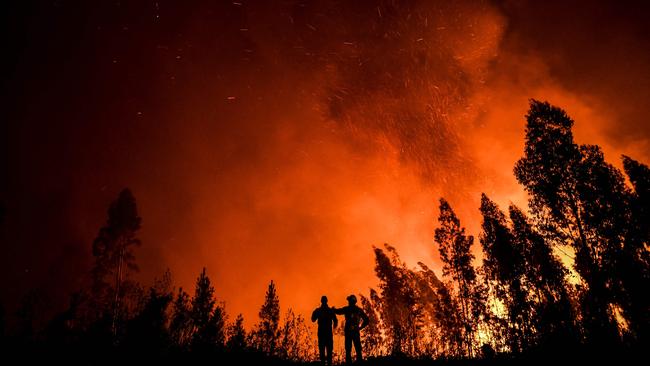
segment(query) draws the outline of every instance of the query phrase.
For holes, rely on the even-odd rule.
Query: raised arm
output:
[[[341,315],[345,314],[346,310],[347,307],[339,308],[332,307],[333,312],[336,314]]]

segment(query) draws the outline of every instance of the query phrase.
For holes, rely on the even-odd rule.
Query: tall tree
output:
[[[461,355],[463,351],[462,330],[463,325],[459,320],[458,314],[459,312],[458,306],[452,297],[447,286],[441,281],[437,277],[434,272],[423,263],[419,262],[420,271],[415,272],[418,286],[418,302],[423,306],[424,324],[422,325],[423,331],[423,340],[426,350],[423,355],[434,357],[443,356],[448,357],[457,357]]]
[[[573,308],[566,278],[567,270],[553,252],[550,242],[543,237],[529,222],[524,212],[512,204],[509,208],[509,216],[512,223],[513,239],[521,250],[526,264],[524,268],[526,278],[531,294],[536,300],[533,305],[534,309],[532,314],[535,318],[533,322],[537,336],[537,341],[547,344],[564,345],[573,345],[579,338],[573,321],[577,317]]]
[[[465,230],[449,204],[445,199],[440,198],[440,214],[438,218],[439,226],[435,231],[435,240],[439,247],[440,257],[443,263],[443,276],[449,278],[455,284],[456,292],[456,297],[461,306],[461,316],[464,327],[464,342],[468,357],[473,357],[475,340],[485,304],[485,292],[477,279],[477,275],[472,263],[474,257],[471,251],[474,239],[472,235],[465,235]]]
[[[647,290],[650,286],[650,234],[650,191],[650,168],[645,165],[626,156],[623,156],[624,169],[634,189],[631,200],[632,217],[630,221],[631,229],[628,236],[624,250],[627,260],[620,268],[627,284],[628,290],[624,302],[628,303],[627,310],[628,315],[632,322],[631,327],[641,345],[650,340],[650,298],[647,294]]]
[[[276,356],[279,338],[280,336],[279,326],[280,320],[280,309],[279,300],[274,282],[271,281],[266,292],[265,300],[259,311],[259,315],[260,321],[256,328],[256,342],[259,350],[270,356]]]
[[[137,271],[133,249],[141,244],[136,235],[141,226],[141,219],[138,215],[136,201],[133,195],[129,189],[123,189],[116,200],[112,202],[108,210],[108,216],[106,225],[102,227],[93,243],[93,255],[96,261],[92,270],[93,285],[92,290],[94,302],[93,307],[101,313],[111,309],[113,335],[117,334],[117,328],[121,320],[123,307],[122,300],[132,285],[127,278],[130,271]]]
[[[374,248],[376,265],[375,271],[380,281],[380,285],[382,301],[382,319],[387,329],[391,352],[393,355],[404,354],[415,355],[418,351],[418,343],[417,326],[422,314],[417,300],[417,296],[411,273],[400,260],[396,250],[391,246],[385,243],[384,247],[386,252],[379,248]]]
[[[639,162],[627,156],[623,156],[623,163],[625,172],[629,178],[635,192],[644,208],[650,207],[650,168],[646,165]]]
[[[533,334],[531,320],[531,305],[528,295],[529,290],[524,276],[526,265],[524,253],[524,248],[519,246],[508,226],[505,214],[500,210],[496,204],[483,194],[481,200],[480,210],[483,217],[480,239],[484,251],[483,270],[486,278],[494,289],[495,295],[499,299],[506,309],[508,326],[506,336],[508,347],[514,352],[522,352],[528,348],[532,340]]]
[[[547,102],[531,101],[527,117],[525,154],[515,165],[515,176],[530,195],[529,206],[546,235],[553,238],[558,244],[571,243],[576,254],[575,268],[584,281],[585,288],[581,300],[585,330],[591,342],[612,343],[617,336],[617,330],[611,308],[617,304],[617,292],[624,287],[616,275],[616,263],[620,261],[621,239],[625,234],[627,192],[622,177],[615,168],[604,162],[601,151],[596,146],[579,146],[574,143],[572,132],[573,121],[562,109],[552,106]]]
[[[650,264],[650,255],[648,250],[643,250],[646,246],[650,245],[650,226],[646,224],[650,221],[650,168],[646,165],[639,162],[627,156],[623,156],[623,163],[625,172],[629,179],[634,189],[632,200],[633,222],[635,230],[633,239],[637,242],[631,247],[639,251],[638,255],[647,268]]]

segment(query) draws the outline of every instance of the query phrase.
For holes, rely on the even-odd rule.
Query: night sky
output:
[[[439,267],[432,242],[437,198],[447,196],[471,232],[477,234],[479,193],[485,192],[500,203],[525,204],[526,197],[512,175],[512,167],[523,151],[524,117],[528,98],[543,99],[562,107],[576,120],[575,133],[579,143],[601,144],[609,161],[619,166],[621,153],[650,163],[650,10],[646,2],[594,1],[238,1],[14,1],[2,3],[2,104],[0,205],[4,213],[0,224],[2,301],[11,309],[29,289],[37,289],[53,309],[64,306],[69,293],[83,285],[92,262],[91,243],[106,219],[106,208],[124,186],[133,190],[143,220],[142,247],[136,250],[141,280],[146,283],[170,267],[176,284],[189,288],[204,265],[214,280],[217,295],[233,313],[242,312],[251,325],[270,279],[277,281],[281,304],[306,314],[324,293],[340,304],[347,293],[364,291],[375,284],[371,246],[388,242],[396,246],[408,263],[423,259],[438,271]]]

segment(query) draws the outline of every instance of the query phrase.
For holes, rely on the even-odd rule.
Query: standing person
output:
[[[315,309],[312,314],[311,320],[314,322],[318,319],[318,343],[320,358],[321,362],[326,365],[332,365],[333,335],[333,328],[337,328],[338,321],[333,309],[328,306],[328,300],[326,296],[321,296],[321,306]]]
[[[346,364],[350,365],[352,361],[351,353],[352,345],[354,344],[358,363],[362,361],[362,349],[360,335],[360,330],[364,328],[368,325],[369,319],[362,309],[356,305],[357,299],[355,295],[351,295],[347,297],[348,304],[349,305],[339,309],[333,308],[335,314],[341,314],[345,316],[345,324],[344,329],[346,357]]]

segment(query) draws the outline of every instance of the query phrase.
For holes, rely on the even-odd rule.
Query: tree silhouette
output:
[[[509,216],[512,222],[513,240],[518,243],[517,247],[522,248],[522,254],[526,263],[524,270],[529,289],[534,299],[532,315],[536,318],[532,321],[535,328],[537,341],[545,344],[564,345],[575,345],[578,336],[574,321],[577,317],[572,305],[569,290],[569,285],[566,280],[567,271],[560,261],[554,254],[550,242],[546,240],[530,224],[524,212],[512,204],[509,208]]]
[[[359,296],[361,307],[364,312],[369,318],[369,322],[364,332],[361,336],[362,346],[364,353],[370,356],[379,356],[381,353],[383,345],[383,338],[381,332],[381,326],[379,312],[376,308],[377,303],[372,301],[371,299],[378,299],[378,295],[374,289],[371,289],[370,294],[370,299],[361,294]]]
[[[411,281],[409,271],[401,261],[395,249],[386,243],[384,247],[390,258],[381,248],[374,248],[375,254],[375,272],[380,281],[380,286],[382,302],[382,320],[388,331],[389,347],[392,355],[407,354],[414,354],[418,352],[417,337],[417,325],[421,315],[421,310],[418,304],[416,292]]]
[[[278,355],[280,358],[296,362],[307,359],[314,353],[313,348],[309,341],[310,335],[309,331],[303,317],[294,313],[292,309],[288,309],[283,323],[280,328],[280,332],[278,348]]]
[[[527,116],[525,155],[516,163],[515,174],[519,182],[523,184],[530,196],[529,206],[546,235],[552,237],[559,245],[569,242],[576,252],[575,268],[585,282],[581,298],[582,315],[587,335],[593,343],[614,343],[618,332],[610,309],[616,302],[616,262],[619,257],[621,232],[625,221],[625,209],[620,206],[626,203],[624,183],[613,167],[605,163],[598,148],[593,146],[579,146],[573,142],[572,128],[573,122],[566,112],[545,102],[532,100]]]
[[[446,285],[438,279],[434,272],[423,263],[418,262],[420,269],[416,271],[411,271],[417,288],[418,302],[422,309],[422,315],[419,326],[420,330],[419,343],[422,348],[421,355],[434,357],[439,355],[458,356],[462,349],[462,335],[459,330],[464,326],[458,320],[458,306],[452,299]]]
[[[173,297],[171,293],[152,287],[149,291],[149,297],[146,302],[142,311],[127,323],[127,330],[125,340],[126,346],[139,352],[145,352],[156,353],[168,348],[170,343],[170,339],[167,326],[168,318],[167,309]]]
[[[627,288],[627,293],[623,300],[626,305],[627,315],[632,321],[631,328],[641,345],[650,338],[650,298],[647,294],[647,290],[650,286],[650,252],[647,248],[650,244],[650,200],[650,168],[626,156],[622,156],[625,171],[635,191],[631,194],[630,203],[632,215],[630,222],[630,228],[624,251],[625,255],[623,262],[619,268]]]
[[[464,325],[461,318],[457,299],[453,297],[452,293],[448,286],[441,282],[436,291],[439,300],[436,304],[435,310],[438,322],[441,328],[441,340],[443,345],[442,354],[454,357],[458,357],[462,355],[464,342],[463,335]]]
[[[237,353],[241,353],[245,351],[248,347],[247,340],[247,334],[245,329],[243,325],[244,319],[242,314],[238,314],[234,322],[228,328],[227,332],[227,336],[226,349],[231,352]]]
[[[188,344],[192,338],[193,330],[191,306],[189,295],[180,287],[173,303],[172,314],[172,318],[170,324],[170,333],[172,341],[175,345],[182,348],[188,345]]]
[[[140,245],[140,241],[136,236],[141,224],[141,219],[138,215],[136,201],[133,195],[129,189],[123,189],[116,200],[112,202],[108,210],[108,216],[106,225],[102,227],[93,243],[93,254],[95,262],[92,272],[93,283],[92,287],[93,301],[92,306],[100,317],[109,309],[111,310],[111,327],[113,335],[117,335],[117,329],[121,321],[123,307],[122,300],[133,285],[128,281],[128,272],[138,270],[132,248]]]
[[[465,229],[460,226],[460,222],[447,201],[440,198],[440,214],[438,219],[440,227],[435,230],[435,240],[439,247],[440,257],[443,263],[443,276],[450,278],[456,284],[457,298],[460,305],[462,322],[465,328],[463,337],[468,358],[473,356],[475,336],[480,322],[481,315],[484,313],[485,293],[477,279],[477,275],[472,263],[474,257],[471,250],[474,238],[465,234]]]
[[[194,330],[191,343],[192,349],[202,352],[210,351],[222,347],[225,341],[224,331],[226,318],[224,306],[220,304],[217,306],[214,297],[214,289],[204,267],[196,282],[195,294],[192,300],[191,318]]]
[[[623,161],[625,172],[633,186],[634,190],[632,198],[633,226],[635,230],[633,233],[637,242],[632,247],[639,250],[638,254],[645,265],[647,270],[650,260],[650,255],[647,250],[642,250],[650,241],[650,226],[646,224],[650,221],[650,168],[626,156],[623,156]]]
[[[271,281],[266,292],[265,300],[259,311],[259,315],[260,321],[257,326],[256,332],[256,345],[258,349],[267,355],[272,356],[276,355],[280,334],[279,330],[280,314],[279,298],[276,292],[275,283]]]
[[[205,331],[205,338],[208,344],[216,350],[220,351],[224,349],[226,340],[226,326],[228,319],[224,302],[220,303],[216,304],[209,321],[207,329]]]
[[[480,238],[484,253],[483,270],[487,280],[491,283],[495,290],[496,297],[500,300],[505,307],[508,315],[507,343],[512,352],[522,352],[529,347],[533,335],[531,315],[532,307],[528,297],[529,290],[524,275],[526,266],[524,250],[514,238],[513,234],[509,230],[505,214],[498,208],[496,204],[483,193],[480,210],[483,216],[482,231]]]

